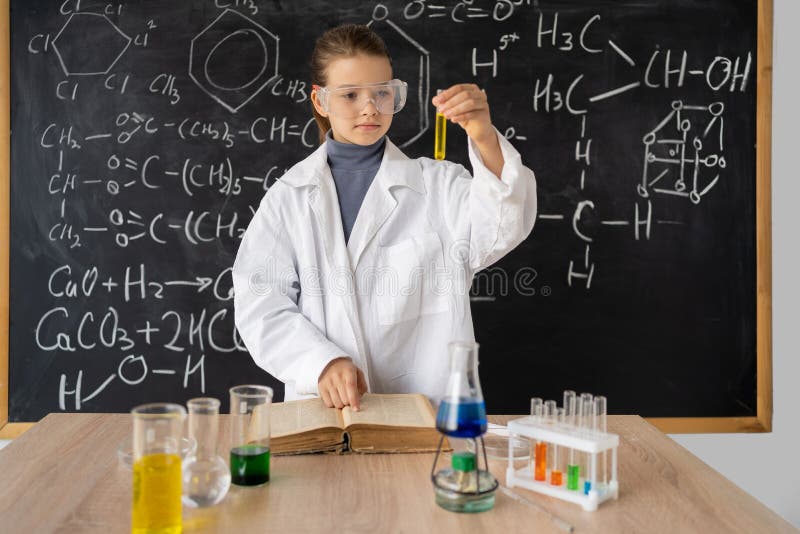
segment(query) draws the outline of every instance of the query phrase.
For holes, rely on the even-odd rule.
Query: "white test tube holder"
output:
[[[607,500],[618,498],[619,488],[617,476],[617,451],[619,444],[619,435],[578,427],[565,423],[547,422],[539,420],[532,415],[513,420],[508,423],[509,439],[508,465],[505,484],[509,487],[521,487],[581,505],[585,511],[596,511],[599,505]],[[588,453],[589,461],[589,470],[588,477],[581,475],[577,490],[567,490],[567,473],[563,473],[563,482],[560,486],[551,485],[549,468],[544,481],[535,480],[533,470],[530,464],[520,469],[515,469],[513,459],[512,448],[513,438],[518,436],[528,437],[532,442],[546,442],[549,448],[557,444],[564,451],[571,449]],[[604,484],[598,484],[598,457],[607,451],[611,451],[610,479]],[[588,493],[584,493],[584,484],[587,480],[591,484]]]

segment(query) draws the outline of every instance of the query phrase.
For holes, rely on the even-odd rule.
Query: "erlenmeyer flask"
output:
[[[479,344],[473,342],[456,341],[448,344],[450,356],[450,371],[446,393],[441,402],[438,410],[436,425],[439,431],[448,436],[462,438],[473,438],[483,435],[487,429],[486,411],[478,374],[478,352]]]

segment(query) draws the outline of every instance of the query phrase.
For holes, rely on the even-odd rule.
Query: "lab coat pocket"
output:
[[[415,319],[422,315],[444,312],[448,310],[449,297],[437,283],[437,272],[440,278],[444,265],[442,244],[437,233],[431,232],[411,237],[390,246],[380,247],[379,258],[380,269],[384,277],[383,291],[379,298],[378,313],[378,323],[385,326]]]

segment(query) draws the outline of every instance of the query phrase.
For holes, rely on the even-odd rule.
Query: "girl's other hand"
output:
[[[437,111],[441,113],[452,122],[462,127],[470,138],[479,144],[493,140],[496,136],[491,120],[488,101],[485,93],[476,84],[456,84],[443,91],[439,94],[432,98],[433,105],[437,107]]]
[[[367,390],[367,385],[363,372],[354,364],[350,358],[345,356],[332,360],[321,373],[318,382],[318,389],[325,406],[341,409],[345,406],[350,406],[357,412],[360,408],[360,398]]]

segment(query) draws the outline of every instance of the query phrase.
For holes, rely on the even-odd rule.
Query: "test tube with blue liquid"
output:
[[[581,431],[590,431],[594,429],[594,403],[592,394],[588,393],[581,393],[579,400],[580,424]],[[587,452],[580,452],[580,471],[583,475],[584,479],[583,490],[584,494],[588,494],[591,489],[591,483],[589,478],[591,455]]]

